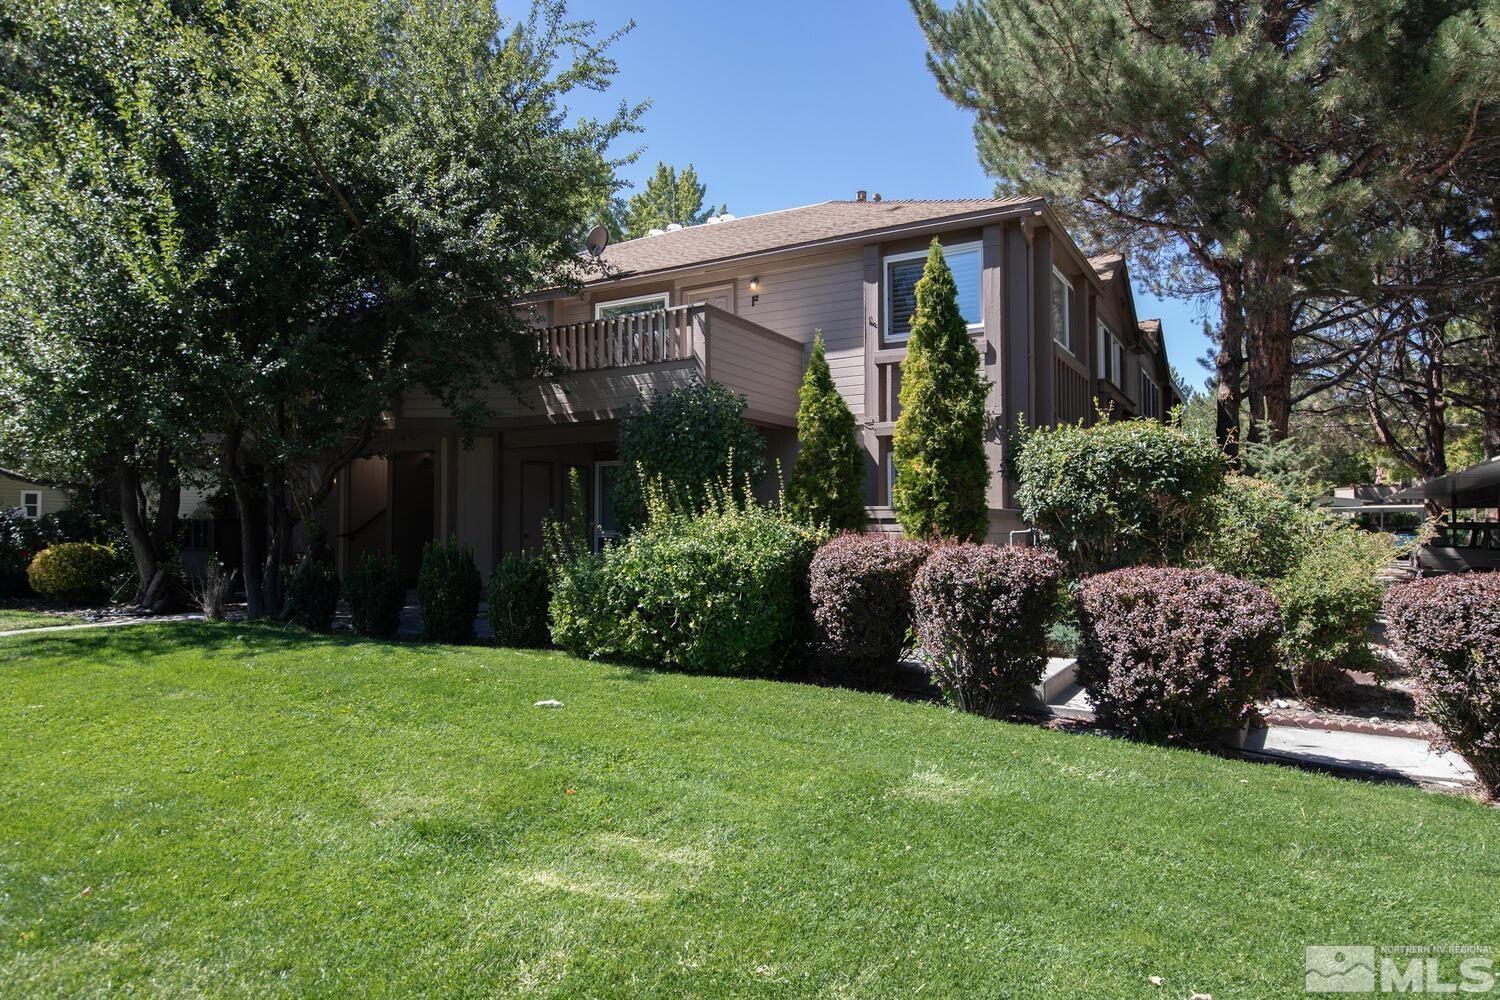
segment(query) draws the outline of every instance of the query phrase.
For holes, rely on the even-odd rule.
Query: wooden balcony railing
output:
[[[539,346],[543,357],[549,357],[566,371],[579,372],[690,360],[701,350],[706,306],[698,305],[675,307],[556,326],[539,331]]]

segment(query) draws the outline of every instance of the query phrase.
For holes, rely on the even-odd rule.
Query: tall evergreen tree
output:
[[[1375,264],[1414,238],[1401,224],[1399,207],[1419,189],[1446,182],[1466,159],[1493,153],[1474,125],[1493,119],[1497,43],[1493,0],[1243,0],[1208,4],[1163,0],[962,0],[950,10],[933,0],[911,0],[932,51],[928,62],[946,96],[977,113],[976,134],[981,160],[1005,190],[1044,194],[1098,245],[1133,249],[1140,271],[1168,292],[1214,291],[1220,299],[1221,436],[1238,428],[1241,377],[1247,375],[1252,433],[1265,426],[1278,438],[1288,431],[1297,309],[1306,299],[1368,296]]]
[[[786,501],[793,514],[808,523],[825,524],[833,531],[859,531],[865,526],[864,489],[864,455],[857,433],[855,418],[835,386],[826,357],[825,342],[818,331],[800,392],[797,420],[800,446],[786,491]]]
[[[957,304],[957,286],[937,240],[933,241],[921,279],[916,286],[916,311],[912,320],[899,397],[900,408],[893,441],[896,476],[891,503],[905,533],[913,538],[983,539],[988,527],[986,491],[990,474],[984,449],[986,387],[980,372],[981,360]]]
[[[706,184],[700,182],[691,163],[680,172],[674,167],[659,162],[655,172],[641,191],[626,200],[621,221],[625,238],[631,239],[646,235],[653,228],[664,228],[672,224],[689,226],[702,223],[712,215],[727,211],[726,205],[704,207]]]

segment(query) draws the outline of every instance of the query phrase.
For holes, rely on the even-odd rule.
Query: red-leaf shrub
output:
[[[912,621],[912,587],[915,576],[932,548],[927,543],[888,536],[841,534],[818,548],[809,569],[811,605],[819,653],[832,668],[852,681],[873,684],[889,677],[898,665]]]
[[[913,589],[913,611],[921,654],[946,698],[965,710],[992,715],[1039,683],[1046,660],[1046,641],[1049,626],[1058,609],[1063,567],[1056,555],[1045,549],[964,544],[936,548],[917,573]]]
[[[1418,676],[1418,707],[1443,735],[1438,746],[1454,750],[1468,761],[1490,794],[1500,794],[1500,574],[1466,574],[1412,581],[1390,589],[1383,603],[1395,649]]]
[[[1244,721],[1257,694],[1271,681],[1278,662],[1277,641],[1283,628],[1277,603],[1265,589],[1216,571],[1134,567],[1085,578],[1078,592],[1081,642],[1077,677],[1091,698],[1099,721],[1139,737],[1158,738],[1170,735],[1206,737]]]

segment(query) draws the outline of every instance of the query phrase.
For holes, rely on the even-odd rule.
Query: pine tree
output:
[[[827,360],[824,340],[818,331],[801,389],[797,421],[800,446],[786,491],[786,503],[794,516],[811,524],[826,524],[832,531],[859,531],[865,526],[864,489],[864,455],[857,435],[855,418],[835,386]]]
[[[986,387],[980,373],[980,358],[956,303],[957,285],[935,238],[916,291],[916,311],[912,321],[907,356],[902,366],[899,415],[893,441],[896,474],[891,505],[908,537],[982,539],[988,528],[986,491],[989,473],[984,447]]]
[[[699,181],[694,167],[690,164],[680,172],[675,168],[659,162],[655,172],[643,189],[626,201],[621,218],[625,238],[631,239],[646,235],[652,228],[664,228],[671,224],[688,226],[700,224],[713,214],[727,212],[727,206],[722,205],[716,210],[711,204],[704,209],[706,185]]]

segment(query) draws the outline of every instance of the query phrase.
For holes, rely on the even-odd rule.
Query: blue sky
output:
[[[860,187],[888,198],[989,197],[994,187],[976,161],[970,118],[941,96],[924,63],[924,40],[905,0],[758,0],[754,5],[722,0],[570,0],[570,13],[612,31],[634,18],[637,26],[613,49],[621,69],[614,88],[600,100],[579,101],[577,109],[598,114],[623,99],[653,101],[637,140],[645,148],[640,160],[622,173],[638,185],[660,160],[679,166],[692,162],[708,186],[708,197],[740,216],[852,196]],[[1207,352],[1200,305],[1150,296],[1136,286],[1139,314],[1163,318],[1170,358],[1191,384],[1199,386],[1207,374],[1194,361]]]

